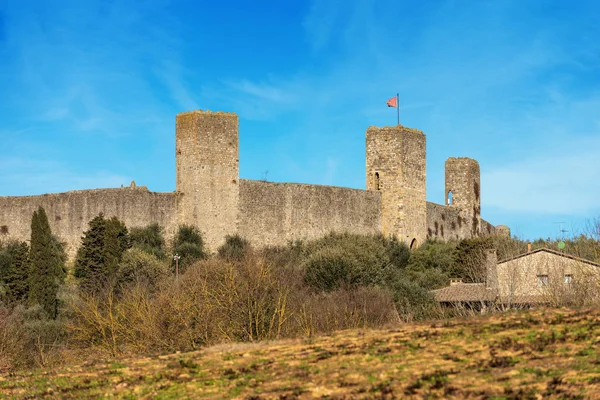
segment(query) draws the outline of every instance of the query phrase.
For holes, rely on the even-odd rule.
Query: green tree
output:
[[[195,226],[189,225],[180,225],[173,241],[173,254],[180,255],[179,266],[180,269],[185,269],[196,261],[207,257],[204,246],[204,241],[200,232]],[[173,267],[175,267],[175,263],[173,261]]]
[[[140,283],[147,284],[151,290],[155,289],[163,278],[169,275],[169,265],[167,260],[160,260],[155,256],[144,251],[134,246],[134,247],[125,252],[121,261],[117,281],[119,286],[123,287],[128,285]]]
[[[1,241],[0,244],[0,283],[3,283],[7,275],[10,268],[11,261],[10,256],[7,250],[7,246],[5,247]]]
[[[456,268],[455,265],[455,252],[457,244],[456,242],[445,242],[434,240],[429,240],[411,253],[408,269],[415,271],[427,271],[435,268],[439,269],[446,274],[454,274]]]
[[[144,227],[140,227],[132,228],[130,232],[131,243],[133,247],[139,249],[160,259],[166,259],[165,242],[161,227],[157,222]]]
[[[236,234],[237,235],[226,235],[225,239],[225,243],[218,249],[218,253],[219,257],[224,259],[230,262],[238,262],[243,260],[247,253],[251,248],[249,241]]]
[[[403,244],[394,239],[388,239],[380,235],[365,235],[333,233],[306,244],[306,257],[302,264],[305,271],[305,282],[310,286],[320,290],[329,291],[346,286],[353,286],[384,285],[404,269],[410,256],[408,248]]]
[[[455,265],[455,269],[449,273],[451,276],[461,278],[468,282],[484,282],[486,278],[485,258],[486,260],[485,249],[494,249],[494,242],[492,237],[489,236],[485,237],[476,237],[468,239],[464,239],[460,241],[454,252]]]
[[[39,304],[48,314],[52,318],[56,318],[58,311],[58,302],[57,295],[59,286],[64,280],[65,275],[64,258],[61,254],[61,249],[56,240],[52,235],[47,216],[45,210],[41,207],[32,215],[31,232],[31,244],[29,258],[30,270],[28,282],[29,284],[29,301],[33,304]]]
[[[123,254],[131,245],[128,231],[125,225],[115,217],[106,220],[102,213],[90,221],[89,228],[82,239],[82,244],[77,253],[74,275],[80,279],[80,287],[85,291],[91,293],[101,292],[110,283],[115,283],[119,267]]]
[[[30,266],[29,263],[29,248],[26,242],[12,242],[7,246],[5,251],[9,260],[9,266],[4,280],[6,288],[6,297],[9,304],[14,304],[24,302],[28,297],[29,287],[28,282]]]

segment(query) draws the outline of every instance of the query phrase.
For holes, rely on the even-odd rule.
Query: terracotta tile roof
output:
[[[497,262],[500,264],[514,260],[520,258],[534,254],[540,252],[546,252],[563,257],[567,258],[584,263],[598,267],[600,267],[600,264],[591,261],[586,259],[581,258],[567,254],[547,248],[540,248],[517,256],[500,261]]]
[[[436,290],[431,291],[434,296],[436,301],[441,302],[463,302],[486,301],[494,301],[497,297],[497,290],[486,287],[484,283],[456,283],[456,284]]]

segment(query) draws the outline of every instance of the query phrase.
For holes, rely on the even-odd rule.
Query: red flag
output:
[[[397,101],[397,97],[395,96],[391,98],[386,103],[388,107],[394,107],[396,108],[398,106]]]

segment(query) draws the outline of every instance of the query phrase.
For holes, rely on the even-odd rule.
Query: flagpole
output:
[[[399,109],[399,93],[397,93],[397,117],[398,125],[400,125],[400,121],[399,118],[400,114]]]

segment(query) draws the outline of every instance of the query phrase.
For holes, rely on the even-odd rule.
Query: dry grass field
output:
[[[113,360],[99,360],[76,366],[16,373],[0,377],[0,395],[5,398],[142,398],[177,399],[181,398],[292,399],[363,399],[444,398],[529,399],[546,398],[575,399],[600,398],[600,310],[575,310],[559,309],[499,314],[468,319],[409,324],[386,330],[357,330],[337,332],[327,336],[265,343],[220,345],[197,352]]]

